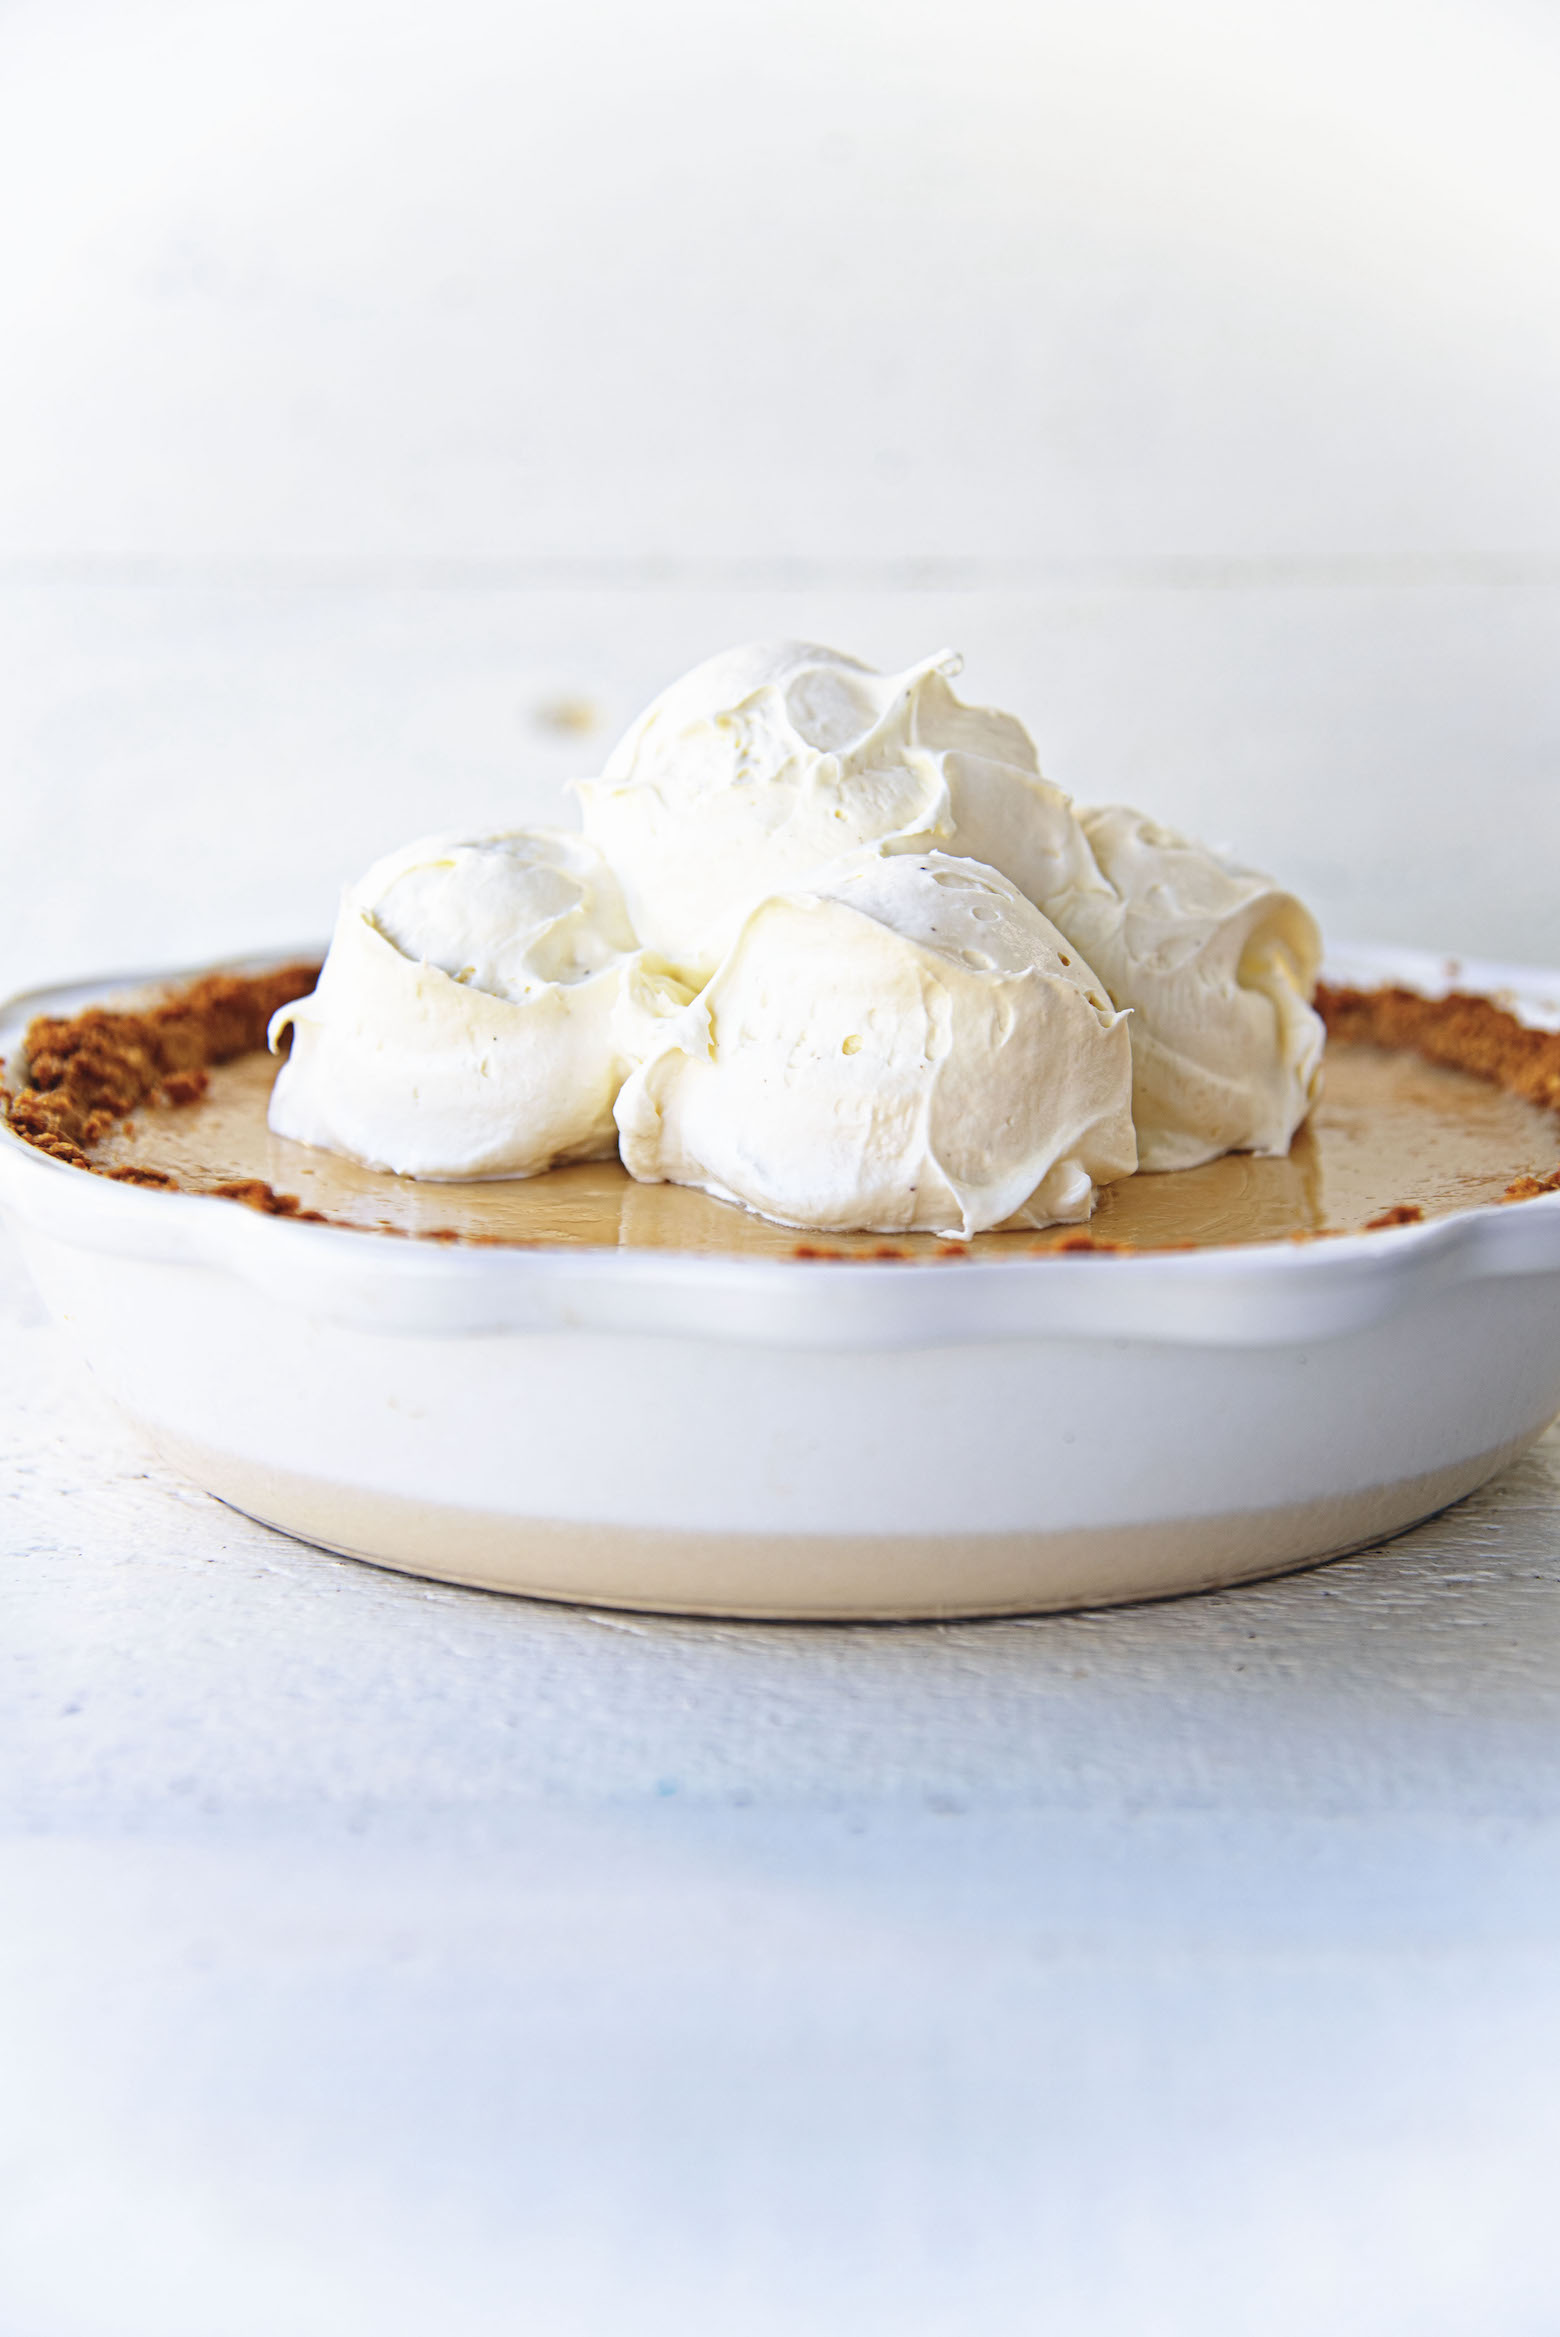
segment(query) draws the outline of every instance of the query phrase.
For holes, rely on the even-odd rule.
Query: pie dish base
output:
[[[1143,1601],[1248,1582],[1337,1557],[1388,1538],[1464,1497],[1528,1447],[1529,1435],[1455,1465],[1356,1493],[1265,1509],[1141,1523],[1000,1534],[901,1535],[751,1534],[659,1530],[521,1517],[415,1500],[313,1478],[154,1431],[149,1440],[169,1464],[243,1514],[338,1555],[467,1587],[628,1610],[757,1620],[836,1621],[931,1620],[1054,1612]]]

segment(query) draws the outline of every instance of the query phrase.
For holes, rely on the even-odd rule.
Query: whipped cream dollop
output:
[[[1088,958],[1117,1007],[1131,1009],[1135,1118],[1141,1169],[1166,1170],[1195,1166],[1233,1150],[1282,1155],[1318,1096],[1325,1028],[1310,1004],[1320,964],[1321,940],[1315,921],[1299,901],[1267,879],[1122,806],[1079,810],[1100,881],[1074,882],[1043,899],[1044,910]]]
[[[268,1123],[276,1134],[398,1173],[437,1180],[530,1175],[561,1162],[607,1156],[617,1147],[613,1105],[623,1080],[690,992],[639,950],[616,881],[588,841],[578,834],[537,828],[474,838],[432,837],[383,858],[344,894],[329,953],[314,993],[283,1009],[272,1024],[273,1047],[290,1027],[293,1047],[274,1084]]]
[[[1091,1213],[1096,1185],[1130,1174],[1136,1163],[1128,1018],[1117,1013],[1091,967],[1012,882],[994,868],[940,852],[890,854],[868,847],[751,906],[708,986],[671,1022],[617,1097],[621,1155],[634,1177],[693,1185],[787,1225],[820,1229],[931,1230],[967,1235],[1002,1223],[1078,1222]]]
[[[853,849],[877,841],[916,851],[932,847],[999,868],[1034,902],[1091,880],[1091,855],[1067,797],[1041,777],[1031,738],[1015,717],[962,704],[950,686],[963,661],[947,650],[893,676],[820,645],[783,641],[748,644],[712,658],[671,685],[635,722],[610,756],[602,779],[577,785],[586,833],[616,871],[638,938],[695,983],[708,979],[750,907]]]

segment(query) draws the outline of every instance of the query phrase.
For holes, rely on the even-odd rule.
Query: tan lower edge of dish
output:
[[[686,1615],[805,1620],[906,1620],[1049,1612],[1167,1597],[1261,1578],[1344,1554],[1393,1535],[1463,1497],[1533,1441],[1531,1433],[1471,1459],[1363,1492],[1268,1508],[1151,1523],[960,1535],[779,1535],[691,1531],[513,1517],[350,1487],[220,1453],[147,1426],[147,1432],[167,1460],[221,1500],[262,1522],[341,1555],[455,1584],[558,1601]]]

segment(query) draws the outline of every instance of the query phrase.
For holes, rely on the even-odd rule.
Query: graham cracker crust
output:
[[[1487,996],[1455,990],[1436,1000],[1394,985],[1368,990],[1319,983],[1314,1002],[1331,1038],[1340,1043],[1414,1052],[1432,1062],[1470,1074],[1552,1112],[1560,1113],[1560,1033],[1532,1029]],[[1544,1176],[1524,1175],[1514,1180],[1502,1198],[1511,1203],[1560,1189],[1559,1169]],[[1371,1227],[1408,1221],[1420,1213],[1409,1203],[1371,1222]]]
[[[313,990],[320,967],[297,962],[260,975],[208,975],[139,1012],[92,1006],[69,1018],[40,1016],[29,1025],[25,1040],[25,1077],[20,1092],[4,1094],[6,1122],[25,1142],[71,1166],[149,1187],[178,1189],[178,1180],[160,1171],[133,1167],[102,1167],[89,1155],[113,1126],[150,1101],[181,1107],[198,1102],[208,1089],[210,1069],[263,1048],[271,1017],[283,1006]],[[296,1202],[257,1183],[221,1193],[274,1214],[305,1214]]]

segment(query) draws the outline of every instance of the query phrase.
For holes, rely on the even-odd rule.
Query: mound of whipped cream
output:
[[[536,830],[473,839],[427,838],[381,860],[345,894],[317,988],[273,1018],[272,1047],[290,1027],[293,1044],[273,1086],[269,1124],[280,1135],[404,1175],[447,1180],[537,1174],[559,1163],[610,1156],[618,1144],[614,1108],[623,1081],[655,1042],[661,1022],[687,1004],[690,990],[638,949],[615,880],[588,842],[576,833]]]
[[[1074,1221],[1089,1214],[1095,1186],[1132,1173],[1136,1163],[1127,1023],[1051,923],[993,867],[941,853],[891,856],[870,845],[753,906],[711,978],[627,1082],[616,1106],[623,1162],[637,1178],[695,1185],[781,1222],[821,1229],[931,1230]]]
[[[577,785],[584,828],[425,840],[380,862],[347,891],[317,990],[276,1018],[293,1037],[270,1107],[276,1133],[427,1179],[520,1176],[617,1151],[635,1178],[688,1184],[800,1229],[950,1232],[1086,1220],[1100,1186],[1138,1170],[1189,1167],[1231,1150],[1283,1153],[1317,1095],[1324,1033],[1311,1004],[1321,945],[1310,913],[1270,881],[1124,808],[1082,808],[1041,776],[1033,743],[1015,717],[960,703],[951,652],[889,677],[828,648],[781,641],[726,651],[677,681],[634,722],[597,779]]]

